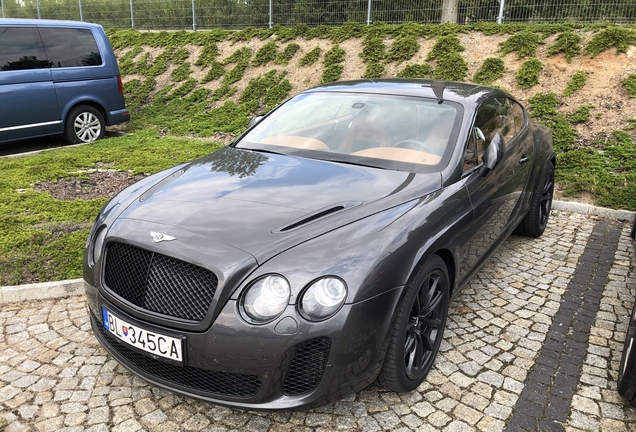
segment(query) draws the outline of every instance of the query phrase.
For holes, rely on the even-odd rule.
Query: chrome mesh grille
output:
[[[140,248],[119,242],[112,242],[107,245],[104,280],[106,287],[120,297],[142,308],[174,317],[197,321],[201,321],[205,316],[211,304],[219,280],[213,272],[193,264]]]
[[[297,395],[311,391],[320,383],[328,360],[331,344],[331,340],[327,338],[320,338],[305,343],[298,348],[293,358],[284,382],[283,391],[284,395]]]

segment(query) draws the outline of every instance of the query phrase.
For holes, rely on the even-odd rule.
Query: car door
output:
[[[61,132],[61,124],[56,95],[51,76],[50,65],[45,55],[38,30],[34,27],[7,27],[0,27],[0,102],[0,142]]]
[[[472,237],[470,243],[470,253],[466,263],[469,270],[480,264],[493,248],[497,246],[510,231],[517,222],[518,207],[522,200],[522,194],[528,180],[532,148],[523,138],[528,128],[524,126],[517,134],[517,126],[514,120],[514,110],[511,99],[503,98],[488,98],[477,111],[466,153],[466,159],[464,167],[464,179],[474,211],[474,220]],[[492,170],[484,175],[479,173],[483,152],[498,133],[503,138],[505,147],[502,161]]]

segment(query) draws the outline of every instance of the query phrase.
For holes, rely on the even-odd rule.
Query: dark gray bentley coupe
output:
[[[148,177],[116,195],[100,212],[86,244],[84,275],[93,331],[106,350],[133,373],[158,386],[207,401],[251,409],[287,409],[320,405],[361,389],[377,379],[385,388],[404,393],[417,387],[425,378],[440,347],[450,300],[513,230],[535,238],[545,230],[552,201],[555,161],[549,130],[532,122],[523,107],[508,94],[496,89],[454,82],[385,80],[344,82],[315,87],[292,98],[262,118],[255,118],[246,132],[232,144],[205,157]]]

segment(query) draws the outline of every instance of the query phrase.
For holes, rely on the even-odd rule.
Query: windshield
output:
[[[436,99],[368,94],[327,92],[313,92],[299,95],[286,103],[258,124],[237,143],[235,147],[287,154],[291,154],[346,163],[375,166],[381,168],[431,172],[441,170],[451,153],[460,119],[459,105],[450,102],[438,103]]]

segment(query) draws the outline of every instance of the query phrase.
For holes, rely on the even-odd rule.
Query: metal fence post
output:
[[[133,28],[135,27],[134,20],[134,15],[133,0],[130,0],[130,8],[131,24],[131,28]]]
[[[499,13],[497,20],[498,25],[499,24],[502,24],[504,10],[505,0],[499,0],[500,4]]]
[[[370,25],[372,22],[372,18],[371,20],[372,14],[372,0],[368,0],[367,20],[367,25]]]
[[[269,3],[269,28],[271,29],[273,26],[273,0],[270,0]]]
[[[38,19],[41,19],[41,15],[40,2],[39,0],[36,0],[36,4],[37,10]]]
[[[0,0],[0,4],[2,11],[2,18],[6,18],[5,17],[4,0]]]
[[[196,17],[196,0],[192,0],[192,20],[193,24],[192,25],[193,31],[195,31],[197,30]]]
[[[79,7],[80,21],[84,22],[83,18],[82,0],[81,2],[81,0],[77,0],[79,1]]]

